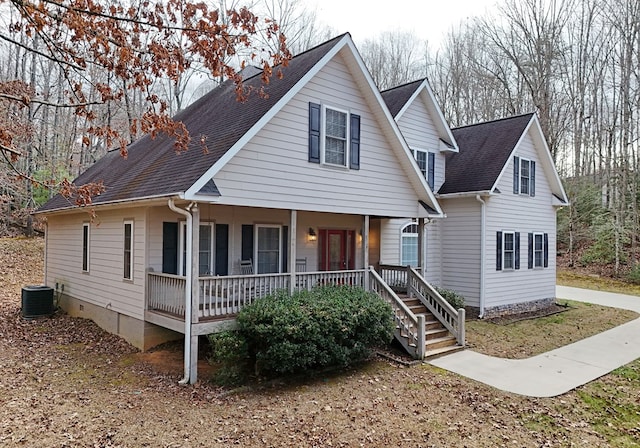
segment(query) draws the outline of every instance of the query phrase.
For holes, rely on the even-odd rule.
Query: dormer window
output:
[[[435,174],[435,153],[419,149],[412,149],[415,158],[417,163],[420,170],[427,182],[432,191],[434,190]]]

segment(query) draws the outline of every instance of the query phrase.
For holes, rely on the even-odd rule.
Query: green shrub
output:
[[[636,284],[640,284],[640,263],[636,263],[631,269],[629,273],[627,275],[627,280],[631,283]]]
[[[435,287],[436,291],[455,309],[457,310],[465,307],[465,301],[464,297],[457,293],[456,291],[439,287]]]
[[[347,286],[324,286],[308,291],[301,291],[291,295],[282,291],[255,302],[241,311],[237,319],[240,333],[247,343],[248,352],[257,374],[272,375],[301,372],[311,369],[319,369],[331,366],[346,366],[369,356],[371,347],[387,343],[391,340],[393,329],[392,315],[390,306],[373,293]]]
[[[211,353],[208,361],[212,364],[218,364],[219,368],[214,374],[212,379],[215,384],[226,386],[233,386],[241,384],[246,381],[249,363],[249,359],[246,341],[238,331],[226,331],[218,333],[209,334],[208,338],[210,345]]]

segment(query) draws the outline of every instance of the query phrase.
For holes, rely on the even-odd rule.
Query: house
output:
[[[423,174],[435,192],[446,218],[429,223],[425,230],[426,252],[422,257],[427,263],[419,267],[427,281],[462,294],[470,311],[482,317],[529,311],[547,306],[555,300],[555,284],[556,210],[569,203],[557,173],[538,120],[534,113],[459,128],[449,131],[426,80],[414,82],[381,93],[417,159]],[[383,239],[386,243],[381,252],[381,263],[415,264],[418,237],[416,223],[407,219],[384,221]],[[420,151],[428,151],[428,157],[421,156]]]
[[[294,57],[282,71],[284,76],[264,86],[267,97],[252,95],[246,103],[236,101],[235,86],[227,81],[177,115],[197,142],[188,151],[176,154],[172,139],[144,137],[129,147],[127,160],[112,151],[79,176],[77,184],[102,180],[107,191],[93,199],[96,219],[58,195],[37,212],[47,218],[45,267],[45,281],[61,294],[61,305],[70,315],[86,317],[142,349],[185,335],[185,376],[181,382],[195,382],[198,336],[229,328],[238,309],[276,289],[298,290],[328,283],[347,283],[375,291],[392,304],[397,327],[396,336],[416,357],[424,358],[427,348],[464,342],[464,314],[452,309],[415,270],[390,266],[378,273],[369,266],[379,260],[383,243],[379,231],[390,219],[414,219],[418,227],[444,216],[440,206],[363,63],[348,33]],[[415,310],[432,310],[450,336],[426,329],[425,314]],[[404,282],[412,297],[402,300],[384,279]],[[259,75],[245,78],[245,85],[258,89],[263,85]],[[207,141],[204,151],[199,140]]]
[[[568,204],[568,199],[557,172],[536,114],[526,114],[504,119],[453,129],[460,151],[447,157],[446,180],[438,192],[447,215],[447,225],[443,227],[442,280],[447,287],[461,292],[466,298],[469,305],[477,309],[480,317],[531,311],[551,305],[555,300],[556,264],[556,213],[559,208]]]

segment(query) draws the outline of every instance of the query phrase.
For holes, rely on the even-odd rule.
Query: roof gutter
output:
[[[454,193],[438,194],[436,198],[443,199],[463,197],[469,197],[471,198],[481,196],[491,196],[493,193],[489,190],[484,190],[480,191],[464,192]]]
[[[185,295],[185,312],[184,321],[185,325],[184,334],[185,341],[184,346],[184,376],[178,383],[182,385],[190,384],[191,376],[191,338],[192,316],[192,252],[193,230],[193,218],[189,210],[193,204],[192,202],[185,210],[176,206],[173,198],[169,198],[168,203],[168,207],[173,211],[186,217],[186,261],[185,272],[186,276]]]
[[[475,195],[476,200],[481,203],[481,217],[480,260],[481,260],[480,267],[480,282],[479,305],[479,318],[483,318],[485,310],[485,269],[486,235],[486,204],[479,193]]]

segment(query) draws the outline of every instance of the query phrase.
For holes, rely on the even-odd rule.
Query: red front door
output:
[[[330,271],[353,269],[355,268],[355,230],[325,229],[319,229],[320,236],[319,247],[321,252],[320,261],[320,266],[321,270]]]

